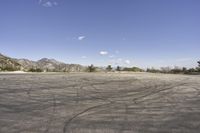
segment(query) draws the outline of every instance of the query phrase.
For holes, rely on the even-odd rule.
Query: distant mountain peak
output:
[[[41,59],[36,62],[41,63],[47,63],[60,64],[65,64],[65,63],[58,61],[54,59],[44,58]]]
[[[56,59],[43,58],[37,61],[34,61],[22,58],[23,59],[16,59],[8,57],[0,53],[0,69],[2,69],[3,70],[1,66],[7,67],[7,66],[11,67],[10,66],[14,67],[12,68],[18,70],[20,69],[21,70],[27,71],[31,69],[38,69],[38,68],[42,70],[43,71],[58,71],[63,72],[61,71],[75,72],[84,71],[85,69],[85,67],[78,64],[72,64],[74,65],[68,64],[55,60]]]

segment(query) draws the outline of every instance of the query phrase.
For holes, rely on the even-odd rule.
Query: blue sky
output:
[[[19,58],[26,58],[36,60],[44,57],[53,58],[68,63],[76,63],[86,65],[92,64],[100,66],[104,66],[109,64],[113,65],[146,67],[175,66],[180,66],[193,67],[197,65],[196,62],[200,57],[200,0],[1,0],[0,7],[0,52],[9,56]]]

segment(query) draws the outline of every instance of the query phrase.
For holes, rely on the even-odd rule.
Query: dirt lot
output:
[[[0,133],[200,133],[200,76],[172,75],[137,73],[90,73],[68,74],[0,74]]]

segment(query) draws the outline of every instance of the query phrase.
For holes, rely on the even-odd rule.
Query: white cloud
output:
[[[88,57],[84,56],[81,56],[82,59],[86,59]]]
[[[58,4],[55,0],[53,1],[54,0],[49,1],[51,0],[39,0],[39,5],[41,5],[45,7],[51,7],[59,5]]]
[[[102,55],[107,55],[109,53],[106,51],[100,51],[99,54]]]
[[[130,64],[131,63],[130,60],[125,60],[126,65],[127,64]]]
[[[85,36],[80,36],[79,35],[78,40],[80,40],[80,41],[86,38]]]
[[[45,7],[52,7],[53,6],[53,2],[52,4],[49,0],[48,2],[46,2],[43,4],[41,4]]]

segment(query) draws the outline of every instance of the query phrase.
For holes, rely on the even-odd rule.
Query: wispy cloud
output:
[[[51,7],[59,5],[58,4],[55,0],[53,1],[54,0],[49,1],[51,0],[39,0],[39,5],[41,5],[45,7]]]
[[[108,55],[108,52],[106,51],[100,51],[99,54],[102,55]]]
[[[41,4],[45,7],[52,7],[54,5],[49,1],[43,4]]]
[[[80,36],[79,35],[78,40],[80,40],[80,41],[86,38],[85,36]]]

